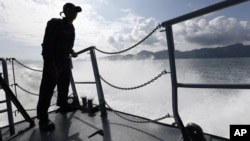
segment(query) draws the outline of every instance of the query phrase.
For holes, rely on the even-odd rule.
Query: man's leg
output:
[[[51,130],[55,128],[54,124],[49,120],[48,115],[48,110],[50,106],[52,96],[53,96],[55,85],[56,87],[56,81],[57,81],[55,76],[51,74],[51,64],[45,61],[44,60],[44,65],[42,78],[40,87],[39,96],[37,107],[37,117],[40,121],[39,122],[40,129],[45,130]]]
[[[68,106],[67,101],[69,89],[70,81],[70,73],[71,69],[70,66],[70,62],[67,60],[63,65],[61,70],[60,70],[58,82],[57,81],[58,94],[57,105],[61,107],[63,107]]]

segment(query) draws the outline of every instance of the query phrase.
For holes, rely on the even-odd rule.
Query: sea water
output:
[[[196,123],[202,127],[205,132],[229,138],[229,124],[250,124],[250,115],[248,111],[250,111],[250,90],[204,89],[178,88],[178,97],[179,113],[185,125],[190,122]],[[113,109],[145,117],[151,119],[156,119],[167,114],[173,115],[172,104],[171,79],[169,72],[159,78],[146,86],[131,90],[122,90],[111,87],[102,81],[102,85],[106,101]],[[250,84],[250,58],[230,58],[226,59],[176,59],[177,77],[178,83],[202,83],[209,84],[213,83],[217,84]],[[170,72],[169,64],[169,60],[136,60],[116,61],[98,60],[100,76],[110,83],[121,88],[132,88],[148,82],[160,74],[164,70]],[[41,72],[36,72],[28,70],[17,64],[15,66],[16,82],[20,86],[35,94],[38,94],[41,77]],[[76,82],[94,82],[94,77],[92,67],[90,61],[77,60],[73,60],[73,76]],[[37,100],[37,96],[26,93],[17,87],[17,96],[26,109],[31,109],[28,113],[32,116],[36,116],[36,110],[31,110],[36,108]],[[90,99],[93,99],[96,104],[98,102],[96,86],[92,84],[77,84],[76,86],[79,97],[85,96]],[[35,63],[29,62],[25,63],[32,68],[38,69],[42,70],[42,62]],[[172,124],[175,120],[172,118],[166,118],[160,122]],[[1,127],[7,124],[6,116],[1,115]],[[10,84],[13,83],[12,69],[9,67]],[[15,120],[21,120],[20,115],[17,113]],[[4,99],[4,93],[0,91],[1,99]],[[53,98],[51,104],[56,103],[56,98]],[[13,86],[11,90],[15,91]],[[51,109],[56,108],[54,105]],[[2,103],[1,107],[5,107]]]

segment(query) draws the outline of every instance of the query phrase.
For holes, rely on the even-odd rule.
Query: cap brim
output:
[[[79,6],[76,6],[74,10],[76,12],[81,12],[82,10],[83,9]]]

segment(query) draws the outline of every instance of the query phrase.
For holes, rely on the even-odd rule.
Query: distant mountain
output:
[[[230,45],[225,47],[209,48],[196,49],[191,51],[182,52],[178,51],[175,52],[176,56],[176,58],[233,58],[246,57],[250,57],[250,45],[245,45],[238,43],[239,44]]]
[[[246,57],[250,57],[250,45],[244,45],[240,43],[238,43],[236,44],[231,45],[224,47],[210,48],[194,49],[196,50],[186,51],[180,51],[176,50],[175,53],[175,57],[178,59],[199,58],[235,58]],[[148,58],[155,59],[168,59],[168,51],[166,50],[156,52],[152,52],[143,50],[143,51],[140,52],[136,54],[122,55],[115,55],[106,57],[103,59],[119,60],[138,59],[150,59]]]

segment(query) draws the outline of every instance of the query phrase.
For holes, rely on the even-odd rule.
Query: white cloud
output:
[[[2,19],[0,23],[2,28],[1,27],[1,32],[5,33],[4,39],[5,38],[7,38],[11,40],[27,44],[28,45],[36,45],[42,41],[42,40],[44,29],[46,25],[46,20],[48,20],[50,15],[55,15],[55,13],[60,13],[57,11],[59,6],[61,10],[61,4],[55,5],[54,1],[51,3],[47,5],[48,1],[19,1],[9,0],[7,1],[2,1],[0,2],[2,6],[1,12],[0,19]],[[46,4],[44,3],[47,2]]]
[[[94,9],[90,7],[89,9],[90,13],[84,13],[81,19],[77,19],[76,24],[76,30],[81,32],[76,33],[79,38],[83,39],[78,41],[78,46],[84,47],[92,45],[97,46],[99,49],[107,51],[107,52],[118,51],[125,49],[133,45],[143,38],[155,28],[158,23],[155,19],[151,18],[146,19],[137,15],[132,11],[128,10],[123,10],[121,11],[127,13],[126,15],[118,19],[113,21],[109,21],[105,19],[96,13],[95,13]],[[158,45],[154,49],[158,47],[162,47],[162,34],[157,32],[142,44],[147,45]],[[89,18],[93,16],[95,18]],[[80,22],[82,26],[80,28]]]
[[[117,10],[122,13],[116,14],[120,16],[112,19],[108,20],[100,14],[96,8],[109,5],[109,3],[103,0],[95,1],[86,0],[85,1],[76,0],[72,2],[82,7],[83,12],[79,13],[77,18],[74,22],[76,31],[75,50],[77,51],[93,45],[102,50],[109,51],[118,51],[130,47],[142,39],[156,27],[159,23],[155,18],[146,18],[138,15],[132,10],[130,8]],[[40,45],[43,39],[46,24],[49,19],[54,18],[60,18],[59,13],[62,9],[63,4],[67,1],[57,0],[28,0],[24,1],[8,0],[0,0],[0,8],[1,12],[0,17],[0,40],[6,43],[0,44],[0,49],[4,51],[5,50],[9,52],[21,45],[24,51],[26,46],[33,47],[37,47],[37,55],[38,57],[41,51]],[[187,46],[204,46],[225,44],[229,44],[232,42],[245,42],[249,40],[249,31],[250,27],[248,21],[239,21],[233,18],[228,18],[221,16],[208,21],[206,17],[187,21],[178,25],[174,26],[175,38],[178,46],[184,48]],[[145,50],[156,51],[160,49],[166,49],[166,38],[164,32],[160,33],[158,30],[148,39],[139,46],[139,48],[132,51]],[[11,45],[17,45],[14,47],[9,47],[9,50],[4,47],[9,44],[11,44],[6,42],[12,42]]]
[[[83,7],[83,12],[79,13],[77,18],[74,22],[75,27],[76,31],[75,50],[77,51],[93,45],[103,50],[112,51],[117,51],[128,47],[134,44],[143,38],[158,24],[156,20],[151,18],[149,19],[144,18],[137,15],[130,9],[122,9],[119,11],[126,15],[112,21],[106,19],[99,14],[94,7],[103,2],[104,1],[95,2],[95,5],[91,5],[81,1],[77,1],[80,3],[72,2]],[[9,1],[0,0],[0,8],[2,12],[0,16],[0,38],[10,42],[20,43],[24,46],[33,46],[37,47],[37,52],[39,55],[41,50],[40,45],[43,39],[45,29],[47,21],[52,18],[60,18],[59,13],[62,9],[62,5],[66,2],[58,0],[33,0],[21,1],[7,0]],[[153,36],[144,43],[150,45],[155,44],[161,38],[158,33]],[[104,3],[106,5],[109,3]]]
[[[132,13],[134,11],[131,9],[122,9],[120,10],[126,13]]]
[[[121,31],[124,30],[126,28],[123,28],[118,32],[109,37],[109,42],[114,46],[121,49],[125,49],[135,44],[144,38],[159,24],[158,21],[152,18],[146,18],[135,15],[131,13],[130,13],[126,16],[128,17],[124,17],[120,20],[128,22],[127,23],[127,32]],[[138,46],[142,46],[144,47],[139,49],[141,50],[145,49],[145,46],[147,49],[151,49],[151,51],[155,51],[160,49],[159,48],[163,49],[164,44],[166,41],[164,37],[166,35],[159,33],[157,30],[155,33],[142,43]]]
[[[215,18],[214,18],[209,21],[208,20],[204,18],[200,18],[184,22],[175,26],[175,35],[182,39],[183,44],[186,43],[198,45],[202,47],[213,46],[227,45],[237,43],[244,43],[249,42],[250,36],[250,23],[247,21],[238,21],[237,19],[233,18],[228,18],[224,16],[220,16]]]

